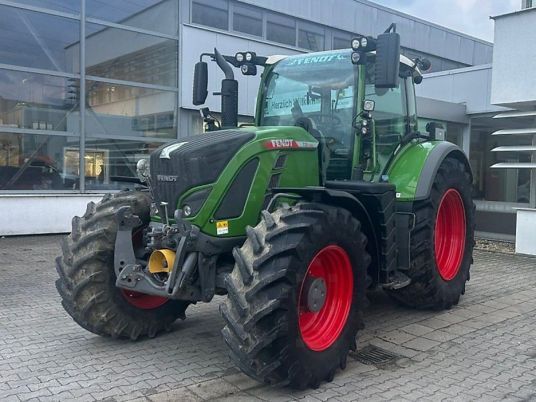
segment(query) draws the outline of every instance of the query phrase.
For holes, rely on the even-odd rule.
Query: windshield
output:
[[[354,133],[352,124],[355,108],[355,90],[357,79],[357,68],[351,63],[349,51],[333,51],[307,55],[291,56],[280,61],[269,74],[265,82],[260,123],[264,126],[291,126],[298,125],[304,127],[316,137],[322,137],[330,154],[330,161],[328,169],[328,178],[337,178],[348,175],[351,169],[351,161]]]

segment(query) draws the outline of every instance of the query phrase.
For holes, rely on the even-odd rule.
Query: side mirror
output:
[[[376,46],[375,84],[375,88],[394,88],[398,86],[399,82],[400,45],[400,37],[398,33],[394,32],[380,34],[377,39]]]
[[[194,73],[193,92],[193,104],[197,106],[205,103],[208,93],[208,66],[206,62],[199,61],[195,65]]]

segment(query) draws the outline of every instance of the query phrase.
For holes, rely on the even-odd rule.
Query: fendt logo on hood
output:
[[[273,140],[268,140],[264,142],[264,147],[268,149],[314,149],[318,147],[318,142],[304,141],[298,141],[291,139],[271,139]]]
[[[177,182],[178,178],[178,176],[172,175],[157,175],[157,181],[166,182]]]

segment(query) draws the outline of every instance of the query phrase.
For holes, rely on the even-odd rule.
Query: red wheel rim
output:
[[[445,192],[440,202],[437,215],[434,235],[435,253],[435,258],[439,273],[442,278],[447,281],[452,280],[458,273],[460,268],[464,253],[466,237],[466,231],[465,208],[460,193],[455,189],[451,188]]]
[[[353,295],[353,273],[351,264],[348,256],[344,249],[335,245],[331,245],[324,248],[317,253],[309,264],[306,275],[300,289],[300,293],[298,301],[299,313],[299,327],[303,341],[312,351],[322,351],[328,348],[337,340],[343,329],[349,316]],[[324,303],[320,310],[316,312],[310,311],[307,307],[307,291],[304,286],[307,280],[320,278],[325,282],[326,293]]]
[[[166,303],[169,299],[164,297],[151,295],[129,290],[121,289],[121,293],[127,302],[135,307],[140,309],[147,310],[154,309],[159,307]]]

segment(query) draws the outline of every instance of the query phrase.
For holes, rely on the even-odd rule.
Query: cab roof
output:
[[[327,55],[337,53],[349,53],[352,51],[349,49],[343,49],[341,50],[333,50],[320,52],[308,53],[293,55],[273,55],[268,57],[266,61],[266,65],[271,65],[275,64],[284,59],[291,58],[296,58],[311,57],[321,55]],[[411,68],[413,68],[415,72],[414,75],[422,76],[421,72],[415,64],[413,60],[401,54],[400,57],[400,63],[404,64]],[[369,54],[374,54],[377,52],[373,51]]]

